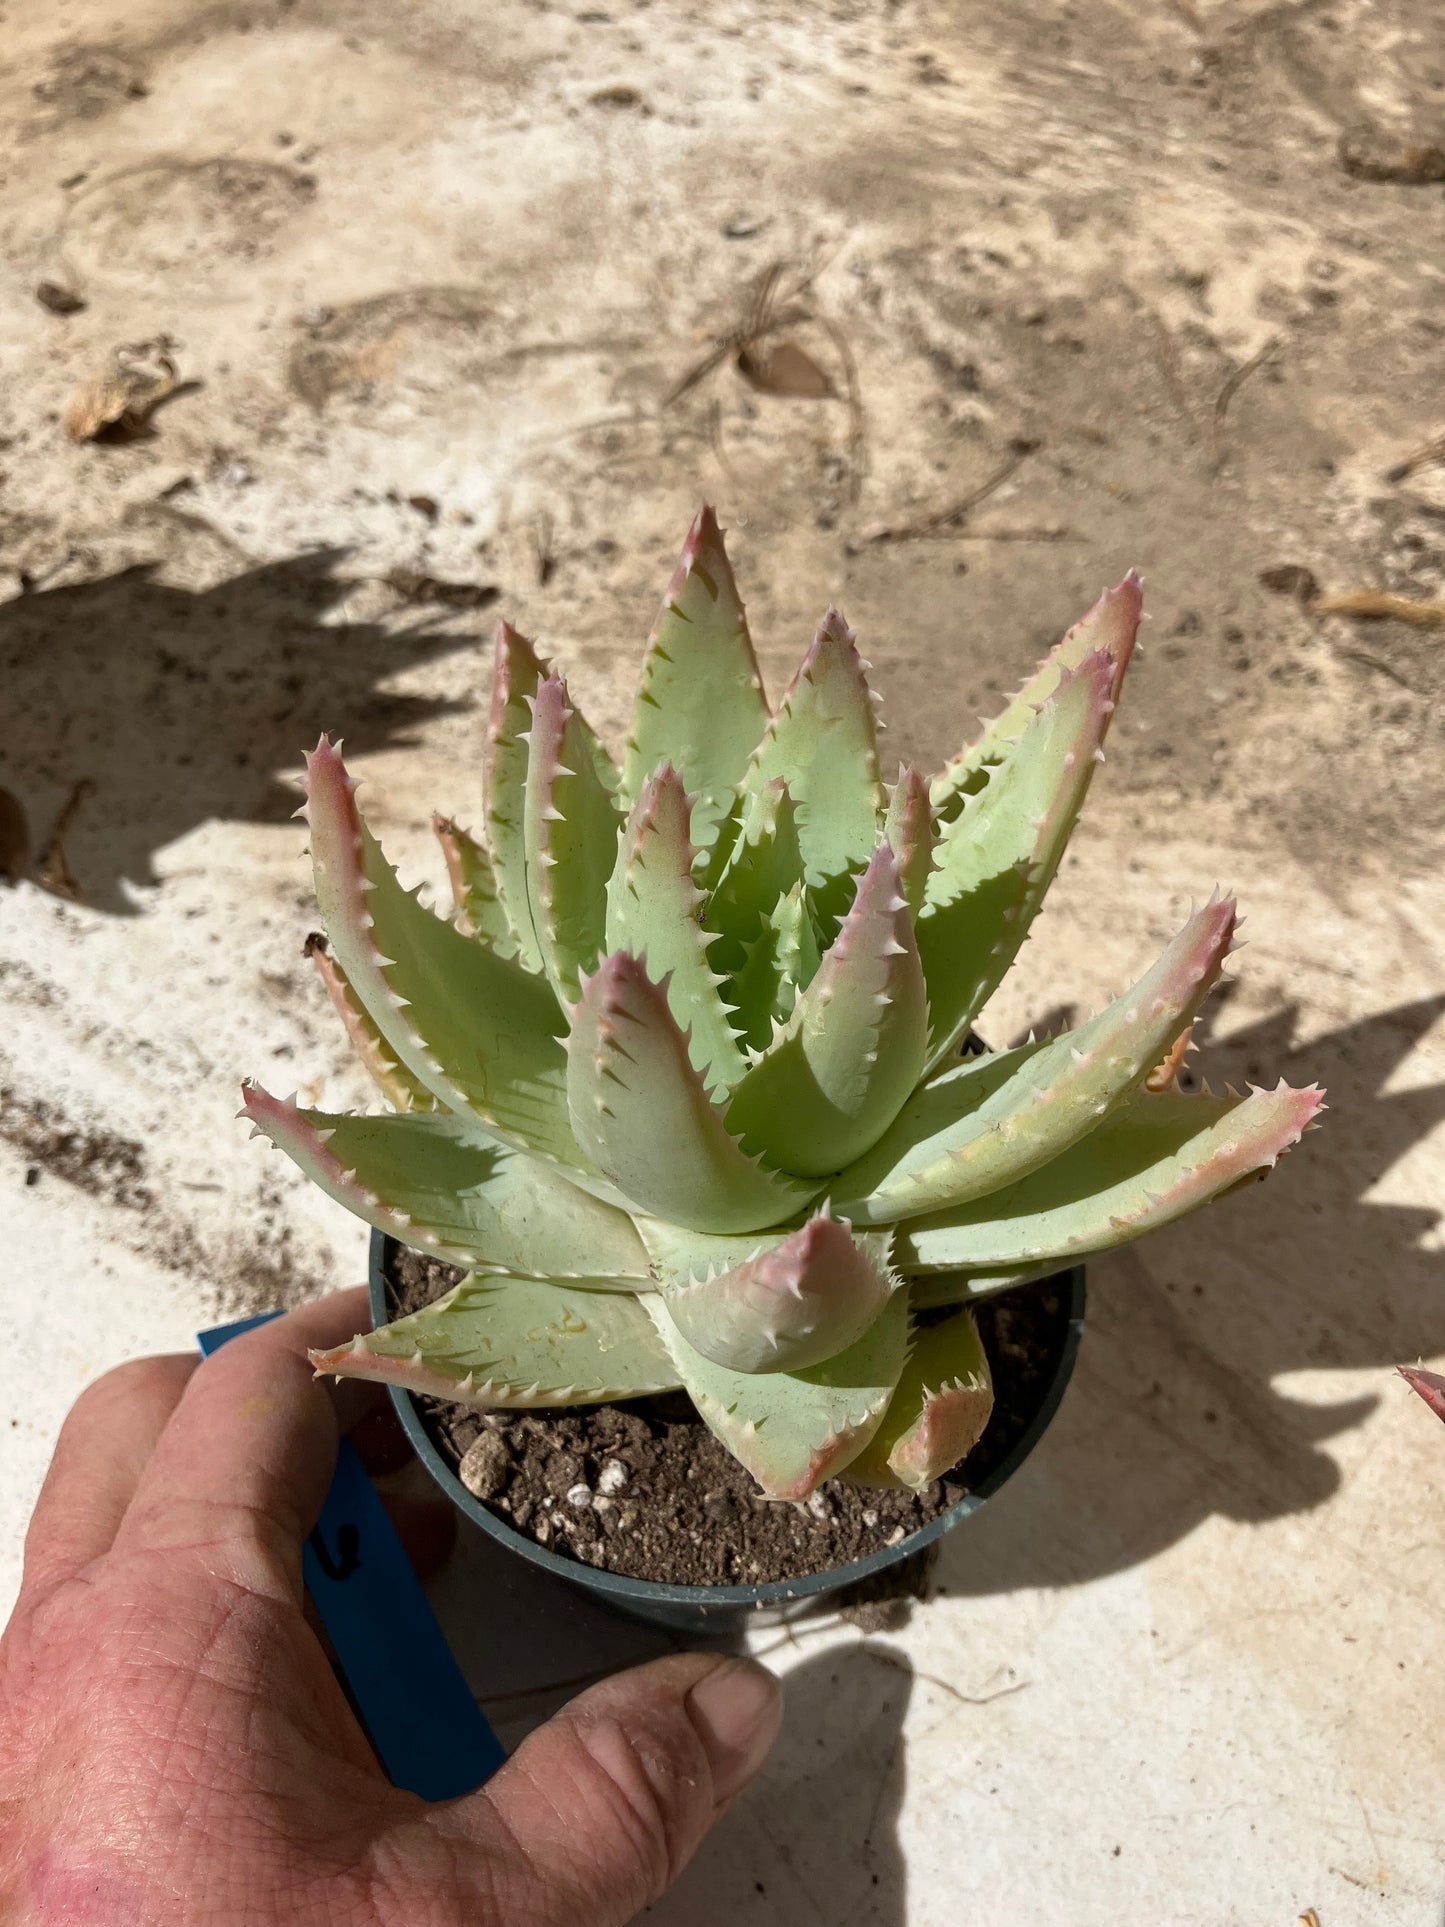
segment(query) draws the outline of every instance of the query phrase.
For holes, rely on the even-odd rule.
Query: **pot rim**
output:
[[[1080,1263],[1054,1274],[1068,1285],[1069,1320],[1058,1363],[1038,1410],[1012,1451],[977,1488],[899,1543],[827,1571],[753,1585],[708,1586],[678,1585],[621,1575],[550,1551],[502,1519],[465,1487],[431,1439],[411,1392],[396,1386],[387,1388],[407,1439],[432,1478],[467,1518],[504,1546],[553,1576],[627,1607],[688,1606],[738,1610],[822,1596],[861,1581],[929,1546],[978,1511],[1031,1454],[1056,1414],[1073,1372],[1082,1334],[1086,1299],[1085,1267]],[[373,1322],[387,1322],[385,1270],[388,1251],[401,1243],[373,1227],[369,1247],[368,1289]]]

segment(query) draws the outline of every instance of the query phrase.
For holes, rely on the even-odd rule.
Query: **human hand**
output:
[[[334,1295],[235,1339],[202,1365],[179,1355],[138,1360],[109,1373],[84,1393],[66,1421],[27,1536],[23,1588],[0,1647],[0,1919],[9,1927],[242,1927],[384,1927],[619,1927],[671,1883],[720,1812],[755,1774],[778,1728],[778,1684],[754,1663],[680,1654],[616,1676],[581,1696],[535,1733],[479,1792],[432,1807],[386,1782],[302,1608],[301,1546],[319,1511],[334,1462],[340,1406],[313,1380],[304,1352],[336,1343],[366,1324],[364,1293]]]

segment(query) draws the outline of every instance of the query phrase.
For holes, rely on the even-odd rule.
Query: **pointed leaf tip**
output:
[[[1063,681],[1093,653],[1101,653],[1110,661],[1108,701],[1116,705],[1135,645],[1142,612],[1142,579],[1131,569],[1116,586],[1106,591],[1066,634],[979,737],[949,762],[931,785],[931,799],[942,823],[952,822],[989,779],[989,772],[1004,761],[1048,700],[1058,692]]]
[[[1402,1367],[1397,1368],[1399,1374],[1437,1417],[1445,1422],[1445,1376],[1421,1367]]]
[[[708,953],[708,941],[700,922],[702,900],[691,873],[696,852],[690,835],[691,803],[679,773],[666,761],[643,786],[618,841],[616,860],[606,892],[605,948],[609,952],[626,952],[644,960],[648,976],[665,990],[673,1017],[689,1037],[691,1062],[710,1090],[732,1086],[743,1074],[744,1064]]]
[[[893,1288],[886,1264],[887,1237],[875,1234],[863,1241],[855,1240],[847,1226],[823,1212],[763,1249],[712,1271],[722,1240],[701,1240],[697,1251],[674,1231],[661,1231],[662,1246],[708,1267],[712,1275],[668,1290],[667,1307],[680,1332],[702,1356],[740,1373],[794,1371],[821,1363],[861,1338],[879,1315]]]
[[[892,1122],[919,1078],[927,1046],[927,1014],[922,968],[906,903],[900,893],[896,860],[886,840],[879,845],[855,888],[853,904],[812,980],[798,998],[785,1029],[738,1083],[728,1113],[729,1127],[777,1166],[816,1179],[842,1169],[863,1153]]]
[[[650,639],[634,710],[622,777],[622,797],[630,803],[661,762],[671,761],[696,800],[691,835],[700,852],[711,852],[732,801],[732,794],[766,725],[767,707],[742,603],[715,516],[705,505],[692,524]]]

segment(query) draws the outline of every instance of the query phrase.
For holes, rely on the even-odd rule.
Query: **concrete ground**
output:
[[[1440,1221],[1445,1083],[1440,627],[1329,612],[1331,595],[1445,596],[1445,198],[1424,148],[1445,142],[1445,49],[1432,0],[1017,0],[1010,7],[857,0],[493,0],[0,0],[0,780],[30,819],[30,876],[0,895],[0,1180],[5,1186],[6,1437],[0,1595],[14,1590],[22,1526],[65,1407],[95,1372],[228,1312],[284,1303],[361,1275],[365,1236],[234,1123],[240,1076],[339,1104],[363,1095],[299,949],[313,919],[289,779],[322,726],[346,735],[374,821],[414,874],[437,875],[424,826],[432,806],[474,817],[491,617],[503,609],[560,655],[596,724],[619,733],[654,602],[698,498],[719,503],[775,693],[831,597],[862,633],[901,757],[939,761],[1105,582],[1140,564],[1154,620],[1082,832],[990,1031],[999,1037],[1115,990],[1216,880],[1237,888],[1249,918],[1238,984],[1215,1004],[1209,1075],[1328,1084],[1332,1114],[1268,1183],[1092,1272],[1089,1330],[1067,1403],[1027,1470],[943,1551],[940,1595],[885,1635],[833,1623],[776,1646],[792,1709],[776,1759],[654,1921],[883,1927],[1439,1923],[1445,1895],[1440,1637],[1445,1568],[1445,1436],[1391,1368],[1445,1353]],[[573,1679],[648,1648],[467,1544],[437,1599],[498,1724],[518,1733]],[[62,417],[102,411],[118,353],[125,381],[172,364],[182,385],[128,441],[73,441]]]

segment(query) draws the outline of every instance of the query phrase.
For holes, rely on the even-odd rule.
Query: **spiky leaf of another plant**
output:
[[[886,842],[881,844],[857,886],[853,905],[812,981],[799,997],[784,1031],[736,1087],[728,1111],[728,1127],[777,1167],[820,1178],[849,1164],[887,1127],[907,1098],[921,1071],[927,1043],[927,1013],[922,972],[907,905],[899,890],[895,858]]]
[[[1445,1376],[1421,1367],[1398,1367],[1399,1374],[1437,1417],[1445,1422]]]
[[[653,1288],[648,1255],[627,1215],[573,1186],[557,1168],[495,1141],[479,1127],[444,1110],[401,1116],[343,1115],[300,1109],[250,1085],[244,1087],[244,1115],[329,1195],[387,1234],[451,1263],[485,1270],[561,1280],[597,1289],[636,1292]]]
[[[908,1346],[908,1310],[905,1292],[891,1295],[878,1318],[859,1341],[823,1363],[800,1372],[741,1373],[707,1360],[681,1335],[661,1293],[643,1300],[686,1388],[704,1421],[772,1498],[805,1499],[822,1481],[838,1473],[861,1452],[882,1419],[902,1369]]]
[[[1250,1176],[1270,1167],[1301,1135],[1323,1104],[1318,1089],[1296,1090],[1282,1084],[1274,1090],[1230,1096],[1136,1093],[1080,1142],[1047,1165],[1001,1191],[956,1208],[910,1221],[899,1228],[896,1250],[904,1270],[973,1272],[1060,1263],[1120,1245],[1187,1214]]]
[[[972,1023],[1013,962],[1056,871],[1087,791],[1112,703],[1112,664],[1108,656],[1096,651],[1065,678],[983,789],[941,835],[916,928],[929,998],[931,1025],[930,1071],[958,1050]]]
[[[878,1430],[845,1474],[851,1482],[921,1490],[964,1460],[981,1437],[992,1413],[994,1400],[991,1373],[972,1310],[966,1309],[917,1331],[896,1390]]]
[[[744,1232],[786,1221],[807,1203],[817,1188],[774,1171],[744,1153],[712,1104],[689,1058],[687,1040],[671,1014],[664,989],[652,983],[641,962],[624,952],[603,960],[573,1012],[567,1051],[570,1113],[578,1146],[640,1211],[703,1231]]]
[[[860,1339],[879,1315],[896,1283],[886,1265],[887,1237],[854,1238],[847,1224],[820,1214],[759,1252],[711,1274],[701,1268],[695,1281],[677,1282],[664,1289],[668,1311],[682,1336],[706,1358],[742,1373],[795,1371],[820,1363]]]
[[[552,1283],[473,1275],[433,1304],[334,1349],[309,1353],[317,1373],[372,1380],[483,1409],[533,1409],[641,1397],[677,1388],[680,1379],[639,1300],[626,1295],[583,1291]]]
[[[1211,902],[1194,915],[1151,970],[1104,1011],[1075,1030],[996,1056],[970,1059],[919,1089],[889,1130],[832,1188],[838,1211],[866,1223],[894,1222],[960,1204],[989,1193],[1041,1166],[1096,1127],[1099,1120],[1143,1081],[1177,1034],[1189,1025],[1218,976],[1235,928],[1235,906],[1227,900]]]
[[[713,511],[705,505],[693,524],[650,640],[624,762],[622,790],[629,804],[640,795],[643,784],[664,761],[674,766],[688,791],[696,793],[691,835],[699,850],[711,849],[736,787],[767,723],[767,705],[740,598]]]

